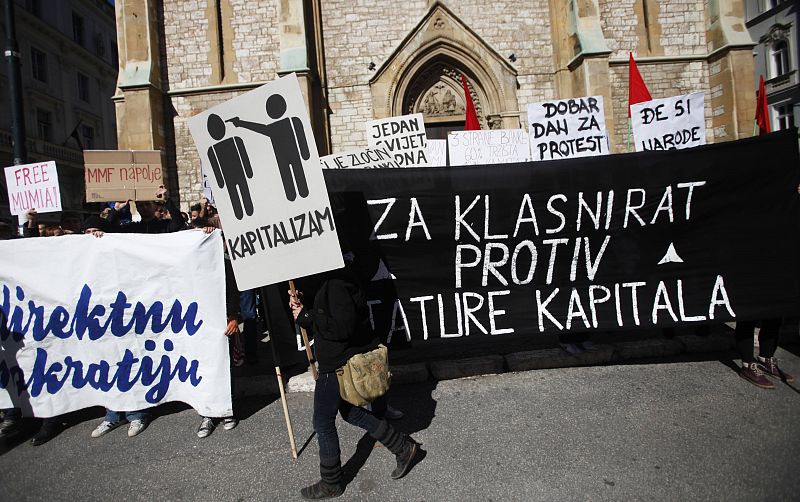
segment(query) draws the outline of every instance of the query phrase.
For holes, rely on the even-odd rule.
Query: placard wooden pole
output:
[[[306,350],[306,354],[308,359],[313,377],[315,381],[318,379],[318,371],[316,365],[316,361],[310,346],[309,343],[309,339],[307,333],[305,329],[301,327],[300,330],[302,339]],[[290,290],[293,295],[296,294],[296,289],[295,284],[293,280],[289,280],[289,284]]]
[[[270,345],[275,366],[276,377],[278,383],[281,401],[289,438],[292,458],[296,460],[298,456],[293,428],[291,423],[286,395],[281,373],[278,352],[276,348],[276,338],[271,326],[269,311],[266,299],[266,290],[262,287],[260,291],[262,307],[264,311],[264,315],[270,337]]]

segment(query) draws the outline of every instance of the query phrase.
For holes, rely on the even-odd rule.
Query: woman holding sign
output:
[[[297,323],[314,334],[316,357],[319,363],[319,374],[314,393],[314,408],[313,421],[319,447],[321,481],[300,490],[305,499],[320,499],[337,497],[344,492],[344,483],[340,457],[339,441],[335,423],[337,411],[348,423],[364,429],[397,457],[397,468],[390,474],[394,480],[406,475],[423,454],[419,444],[408,436],[394,429],[382,416],[387,406],[383,396],[372,401],[372,412],[344,401],[341,397],[336,370],[341,367],[354,355],[368,352],[378,347],[378,340],[370,329],[366,296],[361,286],[361,281],[356,272],[353,253],[345,253],[345,268],[324,274],[320,277],[323,281],[310,307],[304,306],[300,292],[290,291],[290,307]]]

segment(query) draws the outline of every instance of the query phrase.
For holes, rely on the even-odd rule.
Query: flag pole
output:
[[[300,327],[301,336],[305,347],[307,357],[309,362],[312,375],[315,381],[318,379],[318,371],[316,365],[316,361],[310,346],[309,343],[309,339],[305,328]],[[290,291],[292,295],[296,295],[297,290],[295,285],[294,280],[289,280]]]
[[[275,333],[272,329],[271,324],[268,306],[266,300],[266,291],[263,286],[260,291],[262,306],[267,327],[270,337],[270,343],[280,395],[284,415],[290,444],[292,459],[297,460],[298,456],[293,428],[291,423],[286,395],[284,385],[280,368],[280,364],[276,347],[276,340]]]

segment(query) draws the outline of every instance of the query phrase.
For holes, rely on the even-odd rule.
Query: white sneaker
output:
[[[217,424],[214,418],[208,417],[202,417],[201,423],[197,431],[197,436],[200,438],[204,438],[210,435],[215,429]]]
[[[130,422],[128,430],[128,436],[133,437],[141,433],[147,426],[147,421],[145,420],[138,419]]]
[[[119,422],[113,423],[105,420],[95,428],[91,433],[91,437],[98,438],[106,434],[122,424]]]
[[[238,420],[232,416],[228,417],[223,418],[223,426],[224,430],[231,430],[235,428],[238,424]]]

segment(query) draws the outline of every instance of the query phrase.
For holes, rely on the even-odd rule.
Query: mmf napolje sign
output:
[[[210,109],[190,119],[188,124],[201,159],[203,172],[213,176],[214,195],[225,232],[225,237],[239,289],[246,290],[298,277],[343,267],[333,215],[312,130],[296,74],[290,74]]]
[[[62,210],[56,165],[53,161],[47,162],[6,167],[5,174],[11,214],[16,215],[24,214],[28,209],[35,209],[40,213],[54,212]]]
[[[685,149],[706,144],[706,136],[704,112],[704,92],[697,92],[691,94],[658,99],[640,103],[631,106],[631,121],[636,151]]]
[[[540,102],[528,105],[528,119],[531,156],[533,161],[586,157],[608,154],[608,140],[604,117],[603,96],[593,96],[561,100]]]
[[[161,152],[156,150],[84,150],[86,201],[91,202],[138,200],[145,201],[154,199],[154,195],[159,186],[164,185]]]
[[[348,194],[347,220],[360,225],[352,230],[356,257],[372,257],[389,271],[370,283],[368,299],[376,332],[391,343],[502,334],[546,334],[691,325],[795,315],[800,304],[800,196],[797,192],[800,173],[795,129],[758,138],[675,151],[642,153],[509,166],[478,166],[468,169],[338,170],[325,172],[331,192]],[[783,162],[762,162],[766,158],[781,158]]]
[[[227,416],[231,414],[230,374],[225,309],[225,290],[222,245],[218,231],[210,235],[188,231],[162,235],[137,235],[107,234],[100,239],[85,234],[46,239],[21,239],[0,242],[4,265],[0,270],[0,305],[2,312],[0,336],[0,397],[8,403],[8,397],[28,415],[51,417],[82,408],[100,405],[118,411],[135,411],[173,400],[188,403],[204,416]]]

